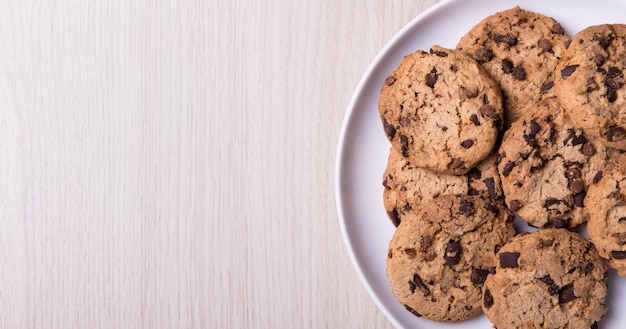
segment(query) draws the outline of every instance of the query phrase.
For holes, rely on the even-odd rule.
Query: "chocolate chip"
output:
[[[597,66],[599,66],[603,64],[605,60],[605,57],[601,54],[599,53],[595,53],[597,54],[594,54],[594,61]]]
[[[591,328],[589,329],[598,329],[598,325],[597,322],[594,322],[591,326]]]
[[[595,185],[596,184],[602,179],[602,175],[603,175],[602,171],[598,171],[594,176],[592,181]]]
[[[538,43],[539,48],[541,48],[544,52],[548,52],[552,50],[553,46],[553,44],[550,40],[546,39],[541,39]]]
[[[570,219],[568,218],[563,219],[561,218],[556,218],[558,219],[553,219],[548,222],[545,227],[548,228],[568,228],[570,225]]]
[[[561,34],[561,35],[565,34],[565,31],[563,27],[558,23],[557,23],[551,28],[551,32],[555,34]]]
[[[523,135],[523,137],[527,145],[531,146],[533,148],[537,148],[538,146],[537,142],[534,135]]]
[[[516,268],[519,266],[518,263],[518,258],[520,257],[520,253],[518,252],[503,252],[499,254],[500,267],[505,268]]]
[[[406,127],[410,127],[411,125],[411,121],[410,119],[406,117],[402,117],[400,120],[400,122],[401,126]]]
[[[495,112],[495,110],[493,106],[488,104],[484,104],[486,105],[481,106],[480,111],[483,116],[490,116],[494,114]]]
[[[582,181],[583,180],[577,179],[575,180],[574,180],[569,184],[569,188],[572,193],[577,194],[583,192],[584,188],[584,185]]]
[[[412,308],[409,306],[405,304],[404,305],[405,309],[417,317],[422,317],[422,315],[420,314]]]
[[[477,90],[473,90],[468,88],[463,87],[461,88],[464,94],[467,98],[473,98],[477,97],[478,93],[478,91]]]
[[[489,177],[484,180],[484,182],[486,186],[490,197],[495,200],[499,199],[501,196],[497,193],[494,179],[493,177]]]
[[[583,135],[582,135],[581,135],[574,137],[572,140],[572,145],[574,146],[582,144],[588,141],[587,140]]]
[[[475,55],[475,59],[480,62],[482,63],[490,61],[493,55],[492,51],[486,48],[480,48],[476,50]]]
[[[440,57],[447,57],[448,55],[449,54],[443,51],[434,51],[431,47],[430,52],[432,54],[434,54]]]
[[[408,137],[404,135],[400,135],[401,148],[401,152],[404,157],[408,157]]]
[[[613,126],[608,129],[607,136],[607,140],[611,142],[621,141],[625,136],[626,138],[626,132],[623,127],[617,126]]]
[[[472,196],[476,196],[480,195],[480,192],[477,190],[473,188],[469,188],[467,194],[467,195]]]
[[[480,126],[481,124],[477,115],[476,114],[472,114],[470,117],[470,121],[476,125],[476,126]]]
[[[618,220],[618,222],[622,222],[626,221],[626,217],[620,217]]]
[[[513,68],[512,73],[513,78],[514,78],[519,81],[522,81],[526,79],[525,72],[522,67],[518,66],[518,67]]]
[[[493,304],[493,297],[489,289],[485,289],[484,295],[483,298],[483,304],[487,309],[491,307]]]
[[[388,180],[386,178],[384,181],[383,179],[382,185],[386,188],[384,189],[391,190],[391,188],[388,184]]]
[[[521,203],[517,200],[511,200],[509,203],[509,209],[513,211],[517,211],[518,210],[521,208]]]
[[[387,257],[391,259],[392,257],[393,259],[393,254],[392,250],[389,250],[388,253]]]
[[[508,177],[510,174],[515,165],[515,163],[510,161],[508,162],[507,162],[503,168],[502,173],[502,174],[504,177]]]
[[[584,143],[580,151],[581,151],[582,154],[586,156],[592,156],[597,152],[592,144],[587,142],[588,143]]]
[[[500,153],[499,153],[497,158],[496,159],[496,163],[498,164],[506,157],[506,153],[504,152]]]
[[[563,144],[564,146],[568,144],[568,142],[572,140],[576,135],[575,136],[575,131],[572,129],[568,129],[567,131],[567,135],[565,139],[564,140]]]
[[[406,248],[405,247],[404,252],[409,258],[409,259],[413,259],[417,257],[417,253],[415,249],[413,248]]]
[[[595,267],[593,263],[587,263],[582,270],[584,274],[589,274]]]
[[[543,206],[546,210],[550,210],[551,207],[555,205],[559,205],[563,203],[565,201],[554,198],[549,197],[551,198],[548,198],[544,201]]]
[[[568,166],[567,170],[565,172],[565,177],[569,180],[582,178],[581,177],[582,174],[580,169],[575,167],[570,167]]]
[[[394,126],[390,124],[384,119],[383,120],[383,124],[386,135],[391,139],[395,136],[396,130]]]
[[[490,104],[488,96],[485,94],[483,94],[482,100],[484,105],[489,104]]]
[[[564,80],[568,78],[579,66],[580,65],[571,65],[567,66],[561,70],[561,76]]]
[[[563,286],[559,291],[559,303],[566,303],[571,301],[578,297],[574,295],[574,288],[572,284],[570,284]]]
[[[412,294],[415,292],[416,288],[416,286],[414,282],[412,281],[408,281],[409,289]]]
[[[471,282],[475,284],[480,284],[484,283],[487,277],[490,273],[490,272],[491,271],[483,269],[473,268],[472,269],[470,277]]]
[[[574,203],[575,206],[581,208],[585,207],[584,206],[584,201],[586,194],[584,191],[583,192],[573,195]]]
[[[458,169],[462,167],[464,164],[465,163],[461,160],[456,158],[452,160],[452,166],[454,169]]]
[[[495,214],[498,214],[499,211],[498,210],[497,205],[496,207],[493,203],[487,202],[486,204],[485,202],[484,208],[489,211]]]
[[[554,82],[552,81],[548,81],[541,86],[540,90],[541,92],[545,92],[553,88],[554,84]]]
[[[401,221],[398,216],[398,213],[396,209],[392,210],[394,211],[387,211],[387,214],[390,219],[395,227],[398,227]]]
[[[474,208],[473,203],[465,199],[461,199],[459,209],[458,207],[457,214],[462,214],[466,216],[471,216],[475,212]]]
[[[619,251],[615,250],[610,252],[612,253],[610,254],[611,258],[616,259],[626,259],[626,251]]]
[[[430,290],[429,289],[418,274],[414,274],[413,280],[412,281],[417,288],[421,291],[424,296],[426,296],[430,294]]]
[[[550,247],[553,245],[554,241],[553,239],[543,240],[545,239],[540,239],[539,243],[537,247],[540,249],[542,249]]]
[[[426,85],[431,88],[434,88],[434,86],[437,81],[438,77],[436,68],[433,68],[430,73],[426,75]]]
[[[514,36],[510,34],[495,34],[492,38],[495,42],[508,44],[510,46],[515,46],[517,43],[517,38]]]
[[[535,135],[539,132],[540,128],[540,126],[535,122],[537,121],[532,120],[530,123],[530,135]]]
[[[471,147],[472,145],[473,147],[474,141],[469,139],[468,140],[464,140],[461,144],[463,148],[467,149]]]
[[[482,172],[475,167],[474,167],[467,173],[468,175],[469,180],[471,181],[480,179],[482,176]]]
[[[508,59],[503,59],[501,63],[501,65],[502,71],[506,74],[510,74],[512,73],[514,68],[514,64]]]
[[[597,35],[594,35],[593,40],[598,42],[600,46],[604,49],[607,49],[610,44],[611,39],[609,37],[608,41],[605,37]]]
[[[444,258],[447,265],[451,266],[456,265],[459,263],[461,255],[461,251],[462,252],[460,243],[456,241],[450,240],[447,245],[445,250],[445,254]]]
[[[550,295],[556,295],[558,292],[559,294],[559,287],[555,284],[553,280],[549,275],[546,275],[538,279],[547,285],[547,288]]]
[[[626,201],[625,201],[623,196],[617,191],[613,191],[609,196],[615,200],[615,205],[617,206],[621,206],[626,205]]]
[[[422,236],[420,240],[420,251],[425,252],[432,244],[433,239],[432,236],[428,235],[424,236]]]
[[[388,76],[385,80],[385,84],[388,86],[390,86],[394,84],[397,80],[397,78],[396,77],[392,75],[393,76]]]

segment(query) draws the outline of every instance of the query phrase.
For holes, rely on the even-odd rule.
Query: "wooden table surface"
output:
[[[351,2],[328,0],[295,2],[286,0],[252,1],[209,0],[150,1],[8,0],[0,4],[0,198],[0,324],[6,328],[392,328],[365,291],[350,262],[339,230],[334,191],[334,166],[339,133],[350,97],[371,61],[396,32],[437,0],[411,0]]]

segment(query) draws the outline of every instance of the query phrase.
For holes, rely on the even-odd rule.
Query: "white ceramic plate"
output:
[[[382,125],[378,115],[377,104],[380,87],[387,75],[397,67],[403,57],[419,49],[426,50],[436,44],[449,48],[454,48],[460,37],[481,20],[489,15],[518,5],[524,9],[538,12],[552,17],[561,23],[570,36],[588,26],[606,23],[626,23],[626,0],[596,0],[592,1],[552,0],[531,0],[523,1],[501,0],[496,1],[474,0],[446,0],[435,5],[413,20],[399,32],[378,55],[363,77],[352,98],[343,124],[338,147],[336,169],[336,198],[341,229],[348,252],[363,284],[374,301],[396,328],[492,328],[490,323],[483,314],[477,318],[454,324],[438,323],[413,316],[396,301],[389,288],[385,272],[385,264],[388,244],[394,230],[384,210],[382,198],[382,180],[390,145],[383,132]],[[619,310],[626,308],[626,279],[619,278],[612,270],[609,282],[609,312],[599,325],[604,329],[623,328],[626,324],[626,313]]]

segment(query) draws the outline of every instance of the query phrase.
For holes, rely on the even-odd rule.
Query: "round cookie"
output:
[[[608,269],[606,263],[599,255],[594,245],[579,234],[563,229],[552,228],[529,233],[520,234],[498,251],[495,274],[488,276],[483,289],[483,311],[496,328],[595,328],[597,322],[603,317],[607,310],[606,302]]]
[[[581,129],[575,128],[557,99],[553,97],[542,100],[529,109],[525,116],[515,122],[505,133],[498,152],[498,167],[506,202],[511,210],[515,211],[520,217],[534,227],[552,227],[569,228],[577,226],[587,221],[588,213],[585,204],[587,188],[592,184],[597,173],[602,170],[607,157],[605,146],[594,138],[589,138]]]
[[[626,150],[626,91],[624,73],[624,67],[626,63],[626,25],[620,24],[607,24],[588,27],[574,35],[570,44],[556,70],[555,92],[570,115],[575,125],[584,129],[589,133],[598,138],[610,147]]]
[[[570,39],[559,23],[554,19],[535,12],[524,10],[518,6],[511,9],[494,14],[484,19],[461,38],[456,48],[468,54],[478,61],[494,78],[500,85],[504,99],[504,108],[505,122],[507,127],[521,116],[526,108],[546,96],[553,96],[554,70]]]
[[[386,271],[391,289],[398,300],[410,313],[436,321],[453,322],[470,318],[481,313],[482,285],[487,275],[493,271],[495,264],[495,252],[514,236],[513,216],[507,208],[499,202],[485,200],[479,197],[456,195],[440,197],[424,204],[407,214],[395,232],[389,245]]]
[[[457,51],[434,46],[430,52],[418,51],[403,58],[398,68],[387,77],[381,89],[378,106],[384,130],[393,147],[416,166],[439,172],[450,174],[464,174],[489,155],[495,145],[502,122],[502,103],[501,94],[496,82],[471,58]]]
[[[619,276],[626,277],[626,154],[614,154],[609,160],[603,171],[598,174],[597,183],[591,186],[588,191],[587,204],[590,214],[588,229],[589,238],[593,241],[599,251],[601,256],[609,260],[609,266],[615,268]]]
[[[443,195],[457,194],[478,195],[496,200],[501,199],[503,194],[496,166],[496,153],[484,160],[464,175],[454,175],[438,173],[414,166],[410,161],[393,148],[391,147],[386,169],[383,175],[383,198],[385,210],[394,225],[398,226],[406,212],[419,205]]]

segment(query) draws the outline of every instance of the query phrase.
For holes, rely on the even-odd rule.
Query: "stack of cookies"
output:
[[[497,328],[593,328],[607,311],[606,301],[608,266],[615,268],[620,276],[626,277],[626,153],[626,90],[623,70],[626,65],[626,25],[608,24],[588,27],[570,38],[557,21],[544,15],[515,7],[486,18],[463,36],[454,50],[437,46],[405,56],[398,68],[389,74],[382,85],[378,106],[384,131],[391,144],[387,167],[383,175],[383,202],[391,221],[397,228],[389,246],[387,262],[387,273],[392,292],[409,313],[437,321],[462,321],[484,312]],[[517,216],[538,230],[517,235],[513,222]],[[575,231],[587,222],[590,241]]]

